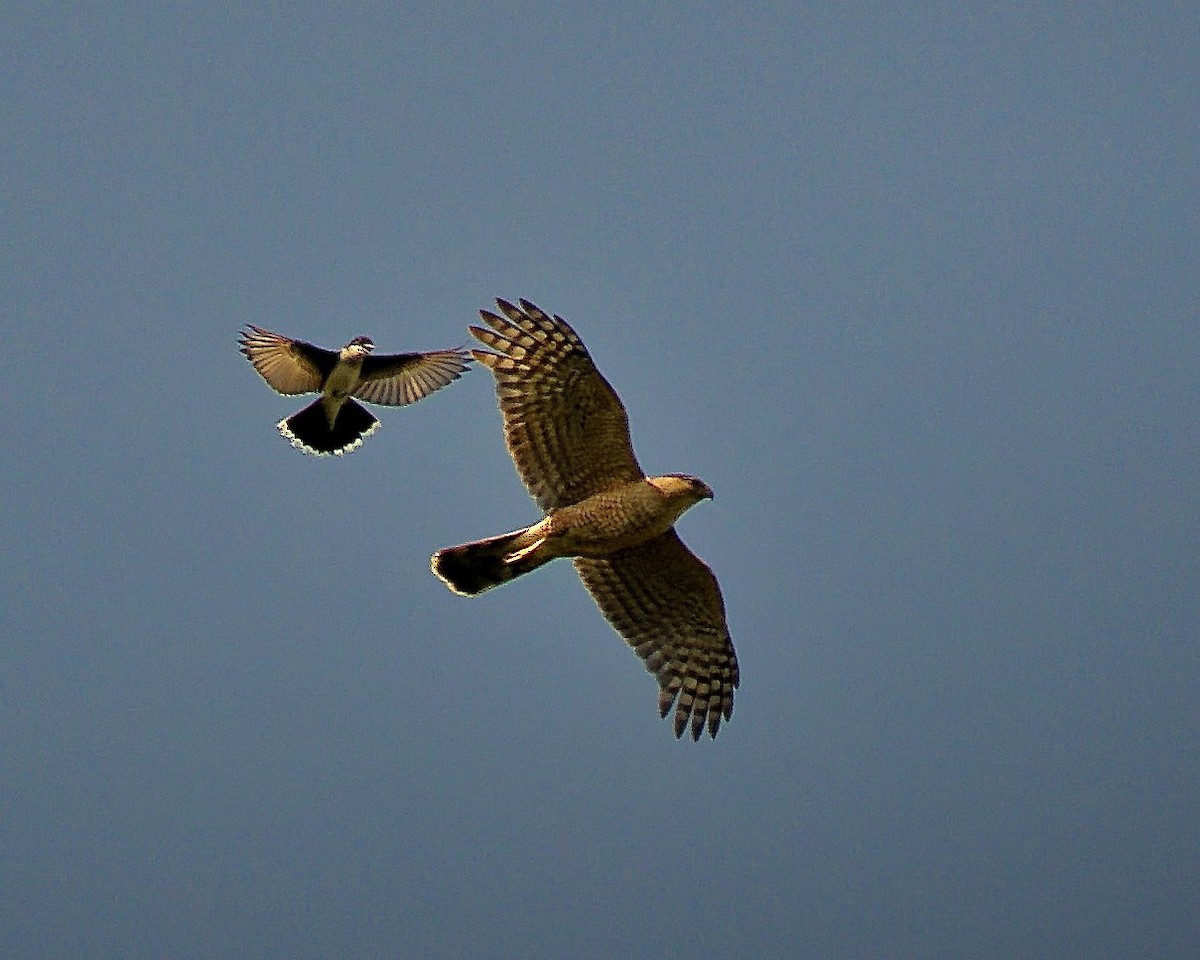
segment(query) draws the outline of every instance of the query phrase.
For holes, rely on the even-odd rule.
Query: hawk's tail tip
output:
[[[511,545],[525,530],[519,531],[440,550],[431,557],[431,571],[454,592],[466,596],[474,596],[532,570],[547,561],[536,557],[523,556],[519,559],[511,559]]]

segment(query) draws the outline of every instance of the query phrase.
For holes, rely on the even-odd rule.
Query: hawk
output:
[[[357,336],[339,351],[331,351],[277,334],[249,324],[239,337],[240,349],[268,385],[284,396],[317,392],[321,396],[303,410],[277,423],[278,431],[298,449],[313,455],[343,455],[356,449],[379,427],[379,420],[352,398],[382,405],[399,406],[415,402],[459,378],[471,359],[462,349],[370,356],[375,344],[368,336]]]
[[[560,316],[551,317],[525,299],[518,306],[497,299],[502,315],[479,311],[487,327],[470,326],[472,335],[491,350],[473,350],[473,357],[494,373],[508,450],[521,477],[545,516],[535,524],[509,533],[440,550],[430,559],[433,572],[457,593],[473,596],[527,573],[556,558],[568,557],[604,616],[658,678],[660,716],[666,717],[674,704],[674,733],[678,739],[689,725],[694,741],[705,730],[715,739],[722,719],[730,719],[740,674],[718,583],[710,568],[684,545],[673,525],[689,507],[714,495],[704,481],[682,474],[647,477],[638,464],[631,445],[626,412],[617,394],[597,369],[579,337]]]

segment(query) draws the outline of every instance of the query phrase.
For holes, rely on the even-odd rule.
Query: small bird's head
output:
[[[341,352],[343,360],[360,361],[363,359],[373,350],[375,345],[371,339],[363,334],[355,337],[345,346]]]

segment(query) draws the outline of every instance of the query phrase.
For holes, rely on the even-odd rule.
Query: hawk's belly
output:
[[[667,531],[679,516],[679,507],[644,481],[640,480],[593,496],[579,503],[557,509],[549,517],[549,536],[554,554],[565,556],[601,557],[642,543]]]

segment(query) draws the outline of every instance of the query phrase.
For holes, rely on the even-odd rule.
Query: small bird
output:
[[[456,380],[466,369],[472,357],[462,349],[370,356],[375,344],[368,336],[356,336],[339,351],[328,350],[248,324],[239,337],[240,349],[268,385],[283,396],[317,392],[322,395],[303,410],[277,423],[278,431],[298,449],[313,455],[343,455],[356,449],[379,425],[379,420],[352,398],[386,406],[399,406],[415,402]]]
[[[659,716],[666,717],[674,704],[674,734],[678,739],[688,727],[694,740],[705,730],[715,738],[722,720],[729,720],[740,675],[718,583],[710,568],[684,545],[673,525],[689,507],[714,496],[708,484],[682,473],[647,477],[632,450],[626,411],[614,390],[601,375],[575,331],[559,316],[549,316],[525,299],[518,306],[497,299],[501,314],[479,311],[487,327],[471,326],[469,332],[491,350],[473,350],[475,359],[489,368],[494,376],[508,450],[523,481],[545,515],[539,522],[509,533],[439,550],[431,559],[431,570],[454,592],[471,597],[530,572],[558,557],[568,557],[602,613],[659,681]]]

